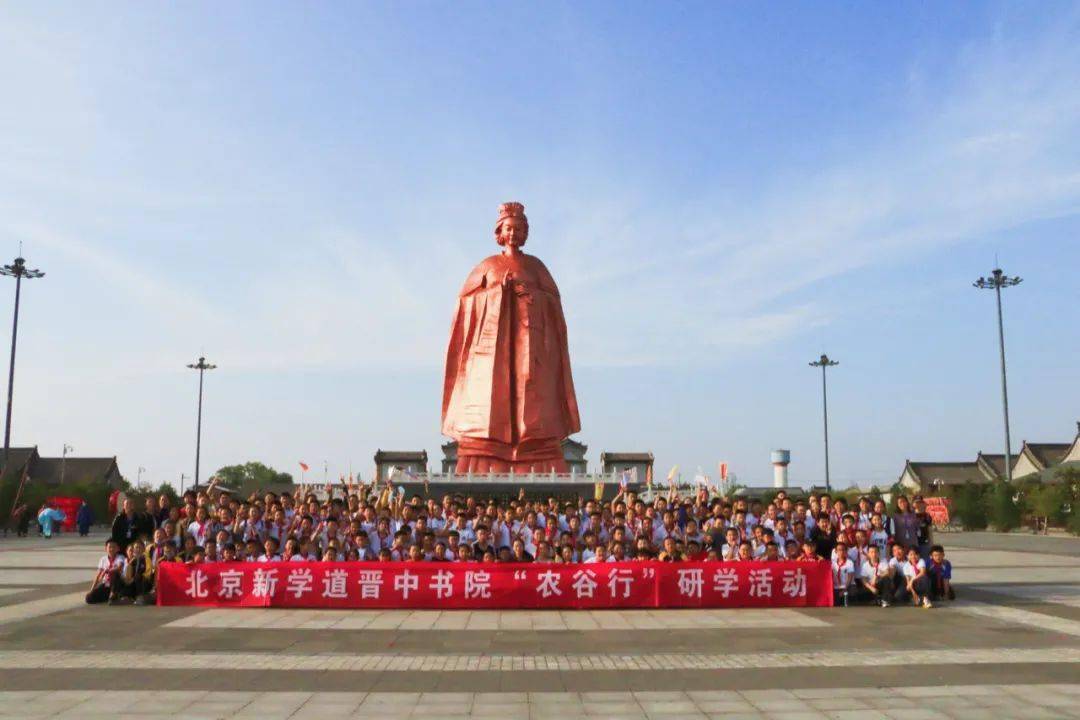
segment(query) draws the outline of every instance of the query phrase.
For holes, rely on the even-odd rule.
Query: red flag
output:
[[[309,471],[310,467],[305,463],[301,461],[300,460],[299,465],[302,469],[305,472]]]
[[[725,481],[727,480],[728,472],[728,465],[725,461],[720,464],[720,471],[721,479]]]

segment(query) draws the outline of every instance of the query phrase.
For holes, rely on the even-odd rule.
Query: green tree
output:
[[[1048,524],[1060,526],[1066,519],[1064,508],[1069,505],[1068,490],[1068,485],[1064,483],[1031,483],[1026,489],[1026,504],[1031,513],[1037,517],[1046,517]]]
[[[952,489],[952,514],[959,518],[965,530],[986,530],[988,523],[987,512],[985,500],[987,486],[974,484],[970,482]]]
[[[250,461],[243,464],[226,466],[219,469],[215,474],[221,484],[237,490],[243,497],[272,485],[293,484],[293,478],[291,474],[278,471],[260,462]]]
[[[999,480],[994,482],[986,497],[987,503],[987,510],[991,523],[998,532],[1008,532],[1020,526],[1023,503],[1025,499],[1023,493],[1018,485]]]
[[[176,489],[170,483],[164,482],[151,492],[155,497],[159,497],[165,494],[170,500],[172,506],[177,506],[179,503],[179,497]]]
[[[1072,534],[1080,536],[1080,466],[1060,467],[1055,473],[1055,480],[1060,483],[1063,506],[1062,511],[1065,526]]]

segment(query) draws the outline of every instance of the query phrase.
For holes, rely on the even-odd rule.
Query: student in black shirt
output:
[[[835,535],[828,513],[821,513],[818,517],[818,521],[812,533],[812,541],[814,542],[816,555],[826,559],[831,558],[836,545]]]

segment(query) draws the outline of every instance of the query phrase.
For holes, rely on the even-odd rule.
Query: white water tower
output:
[[[774,488],[788,488],[788,466],[790,462],[790,451],[781,449],[772,451],[771,458],[774,474]]]

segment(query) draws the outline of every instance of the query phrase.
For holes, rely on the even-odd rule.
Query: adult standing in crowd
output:
[[[145,499],[145,511],[139,514],[137,519],[138,529],[137,535],[146,538],[152,537],[154,531],[160,526],[158,514],[159,511],[157,498],[151,495]]]
[[[920,496],[915,496],[915,513],[917,525],[917,545],[920,557],[924,560],[929,561],[931,549],[933,542],[933,520],[927,509],[925,500]]]
[[[171,502],[170,498],[167,494],[163,493],[158,497],[157,527],[162,527],[170,517],[171,509]]]
[[[111,530],[111,537],[117,544],[120,551],[124,552],[129,544],[135,540],[138,535],[140,524],[135,508],[133,500],[129,498],[124,498],[121,510],[114,519]]]
[[[891,534],[895,543],[907,548],[917,547],[918,539],[918,519],[907,496],[902,494],[897,497],[896,504],[896,509],[891,518]]]

